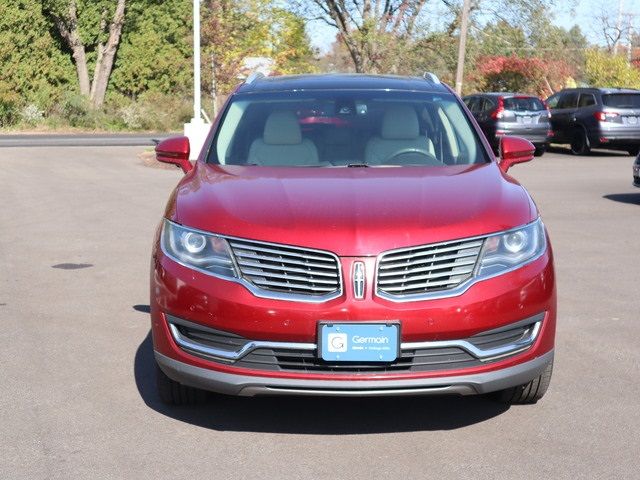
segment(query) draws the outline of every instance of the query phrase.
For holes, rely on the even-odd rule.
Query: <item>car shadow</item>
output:
[[[627,152],[621,151],[601,149],[592,150],[588,155],[580,155],[577,157],[587,157],[591,156],[606,157],[620,157],[631,158]],[[573,156],[570,149],[570,146],[561,144],[553,144],[548,147],[546,151],[550,153],[566,154],[567,155]]]
[[[611,194],[603,195],[603,198],[617,202],[623,203],[627,204],[640,205],[640,192],[638,193],[631,193]]]
[[[150,331],[137,349],[134,362],[134,377],[140,396],[148,407],[168,417],[205,428],[222,431],[333,435],[338,434],[360,434],[444,430],[453,430],[485,421],[504,413],[509,407],[482,397],[421,397],[351,398],[311,397],[255,397],[251,398],[211,395],[205,404],[194,406],[169,406],[162,403],[156,392],[155,365]]]

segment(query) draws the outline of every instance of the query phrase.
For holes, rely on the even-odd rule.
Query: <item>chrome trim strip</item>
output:
[[[236,361],[250,353],[254,350],[261,348],[274,349],[309,350],[316,350],[316,344],[310,343],[281,342],[263,341],[250,341],[239,350],[235,351],[227,351],[218,349],[195,342],[182,335],[175,324],[168,322],[169,328],[176,343],[183,349],[225,361]]]
[[[180,224],[163,217],[163,225],[160,237],[160,244],[161,250],[165,256],[174,262],[182,266],[219,279],[237,283],[245,287],[255,296],[259,298],[307,303],[322,303],[342,296],[343,292],[342,266],[339,257],[332,252],[298,246],[259,241],[230,236],[222,235],[186,226]],[[228,277],[220,275],[214,273],[183,262],[176,258],[166,250],[163,239],[164,237],[164,228],[165,222],[206,235],[221,238],[228,241],[231,240],[253,242],[265,245],[278,246],[282,246],[314,252],[323,253],[331,256],[337,261],[338,281],[338,291],[329,294],[319,295],[311,295],[297,294],[265,290],[260,288],[242,277]],[[236,260],[235,255],[232,255],[232,260],[237,274],[242,274]],[[230,253],[234,254],[232,248]]]
[[[456,242],[462,242],[479,239],[485,239],[497,235],[502,235],[507,233],[525,228],[537,222],[541,222],[544,235],[545,247],[540,254],[535,256],[523,263],[502,271],[489,275],[478,277],[477,274],[479,268],[486,244],[484,241],[478,256],[475,267],[470,278],[466,280],[454,288],[418,294],[396,295],[390,295],[384,292],[379,291],[378,286],[379,266],[381,258],[385,255],[414,249],[422,247],[421,245],[412,246],[383,252],[377,256],[374,280],[374,295],[385,300],[397,303],[402,303],[429,300],[434,300],[455,297],[463,294],[474,285],[480,282],[487,280],[512,272],[525,266],[537,260],[547,253],[548,247],[544,225],[540,217],[527,224],[510,229],[472,237],[456,240],[450,240],[433,244],[428,244],[423,246],[434,246]]]
[[[235,362],[253,351],[260,348],[311,351],[317,349],[317,345],[313,343],[281,342],[265,341],[250,341],[237,351],[228,351],[222,350],[195,342],[181,334],[176,325],[169,320],[167,322],[172,335],[176,343],[185,350],[224,361]],[[411,350],[450,347],[456,347],[462,349],[482,361],[488,361],[514,354],[527,349],[535,342],[541,329],[542,319],[533,323],[528,335],[511,344],[489,349],[480,349],[467,340],[446,340],[440,341],[406,342],[401,343],[401,350]],[[514,323],[515,327],[524,321]],[[194,324],[194,329],[200,326]],[[481,333],[489,333],[493,330]],[[506,325],[503,329],[510,326]]]
[[[528,335],[511,344],[484,350],[477,347],[467,340],[425,341],[427,342],[407,342],[401,344],[401,349],[422,349],[448,347],[456,347],[461,348],[482,361],[489,361],[504,356],[510,355],[526,349],[532,345],[536,339],[540,331],[543,322],[540,320],[533,324]]]

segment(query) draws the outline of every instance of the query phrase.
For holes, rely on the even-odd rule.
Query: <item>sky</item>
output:
[[[600,14],[603,9],[617,16],[619,2],[622,3],[623,11],[633,15],[634,22],[637,26],[636,31],[640,30],[640,0],[577,0],[565,2],[559,0],[553,11],[553,24],[569,29],[575,25],[579,25],[583,33],[590,42],[597,44],[603,43],[597,31],[596,15]],[[312,43],[322,53],[327,52],[335,37],[336,30],[321,21],[309,22],[307,27]],[[434,0],[430,0],[428,4],[435,4]]]

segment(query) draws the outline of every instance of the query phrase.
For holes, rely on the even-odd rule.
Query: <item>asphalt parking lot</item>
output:
[[[482,398],[301,399],[227,398],[196,407],[167,408],[156,398],[148,314],[148,274],[151,240],[170,191],[180,177],[180,171],[145,167],[137,157],[142,147],[0,148],[0,380],[0,477],[9,479],[126,478],[178,478],[182,477],[263,479],[482,478],[638,478],[640,467],[640,325],[639,321],[640,190],[631,186],[631,156],[603,152],[584,158],[557,151],[510,170],[529,190],[540,207],[553,241],[558,278],[559,312],[555,370],[549,393],[538,405],[506,408]]]

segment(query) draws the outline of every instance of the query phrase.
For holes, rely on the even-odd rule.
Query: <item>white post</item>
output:
[[[193,160],[198,157],[210,128],[211,124],[204,121],[201,114],[201,72],[200,37],[200,0],[193,0],[193,36],[194,78],[194,84],[193,117],[190,122],[184,125],[184,135],[189,138],[190,146],[190,159]]]
[[[193,0],[193,27],[194,31],[193,38],[194,64],[194,119],[201,119],[201,67],[200,44],[200,0]]]

